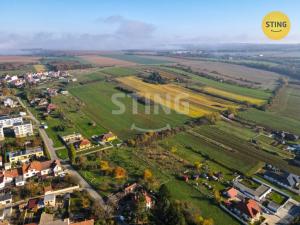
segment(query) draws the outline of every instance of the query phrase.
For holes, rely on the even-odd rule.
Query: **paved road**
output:
[[[69,164],[65,162],[64,161],[63,166],[66,169],[70,176],[71,176],[77,180],[79,185],[88,192],[91,197],[96,201],[98,201],[103,208],[106,212],[110,212],[112,209],[106,205],[102,197],[86,182],[84,178],[82,178],[80,174]],[[48,136],[44,129],[38,128],[41,136],[45,144],[50,156],[51,160],[59,159],[57,155],[56,154],[55,149],[53,146],[53,142]],[[20,99],[18,98],[19,103],[25,108],[28,114],[33,121],[39,126],[40,124],[39,120],[36,119],[36,118]]]

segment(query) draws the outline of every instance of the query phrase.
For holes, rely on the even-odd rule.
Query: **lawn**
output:
[[[68,154],[68,150],[65,148],[57,150],[56,149],[56,153],[59,158],[63,160],[65,160],[69,158]]]
[[[170,63],[170,61],[158,59],[150,58],[148,58],[136,55],[122,54],[106,54],[104,55],[100,55],[102,56],[111,58],[116,59],[128,61],[140,64],[163,64]]]
[[[200,210],[202,215],[206,218],[213,218],[215,224],[228,224],[232,225],[239,224],[236,220],[213,203],[213,200],[208,198],[204,195],[203,194],[184,182],[176,180],[172,180],[166,184],[170,191],[172,198],[186,202],[188,202],[192,204]]]
[[[255,89],[243,87],[226,83],[217,81],[197,75],[178,69],[166,67],[161,67],[164,69],[172,72],[189,76],[192,80],[194,82],[198,82],[204,85],[208,86],[225,91],[231,93],[237,94],[238,95],[247,96],[253,98],[264,100],[267,100],[271,95],[271,93],[260,89]]]
[[[263,111],[251,108],[238,114],[241,118],[246,120],[251,121],[265,127],[276,130],[283,130],[295,133],[296,134],[300,135],[300,121],[290,118],[282,116],[276,115],[276,113],[267,111]]]
[[[152,129],[159,129],[164,128],[168,125],[173,126],[177,126],[183,123],[190,118],[181,114],[171,111],[171,114],[167,114],[161,109],[157,115],[152,111],[148,114],[144,105],[137,103],[134,99],[115,89],[115,87],[112,83],[106,82],[98,82],[90,84],[70,88],[70,93],[77,97],[83,104],[81,109],[88,117],[94,121],[105,130],[110,130],[117,134],[122,139],[126,139],[142,131]],[[125,110],[123,113],[118,113],[119,106],[111,100],[113,95],[118,97],[119,104],[124,104]],[[137,111],[133,110],[134,105],[137,105]]]
[[[272,191],[272,192],[268,194],[266,198],[270,200],[279,205],[282,205],[287,199],[287,197],[282,195],[283,194],[277,193],[279,192]]]

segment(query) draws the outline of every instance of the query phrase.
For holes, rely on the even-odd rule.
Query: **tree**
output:
[[[218,204],[222,201],[221,200],[220,192],[217,190],[214,191],[214,196],[215,200]]]
[[[177,151],[177,147],[176,146],[172,146],[171,148],[171,152],[174,153],[178,152]]]
[[[228,115],[232,114],[235,115],[237,114],[237,111],[235,107],[230,106],[229,108],[228,106]]]
[[[76,156],[76,152],[75,148],[73,144],[70,144],[68,149],[68,153],[69,159],[72,165],[76,164],[75,163]]]
[[[206,115],[205,118],[212,124],[216,124],[216,121],[217,123],[220,119],[220,114],[217,112],[213,112],[211,113]]]
[[[100,163],[100,170],[106,174],[109,172],[111,172],[111,168],[108,161],[101,160]]]
[[[209,219],[204,219],[203,223],[201,224],[204,225],[214,225],[214,222],[212,218],[207,218]]]
[[[145,168],[144,175],[144,180],[148,182],[151,182],[153,179],[153,175],[151,171],[152,170],[146,169]]]
[[[198,161],[197,160],[194,164],[195,169],[199,170],[201,168],[202,164],[202,163]]]
[[[118,166],[118,167],[115,168],[114,173],[116,179],[122,179],[126,177],[126,170],[123,168]]]

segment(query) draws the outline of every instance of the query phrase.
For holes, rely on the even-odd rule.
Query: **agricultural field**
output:
[[[129,67],[128,68],[124,67],[109,67],[111,68],[106,68],[102,69],[102,71],[103,73],[115,76],[125,76],[134,75],[138,74],[138,72],[135,68]]]
[[[226,97],[224,98],[229,99],[235,101],[242,102],[246,102],[255,105],[260,106],[258,105],[263,105],[266,101],[264,100],[250,97],[236,94],[225,91],[211,87],[204,87],[202,90],[206,93],[212,94],[215,96]]]
[[[44,65],[40,64],[37,64],[33,65],[33,66],[36,72],[42,72],[46,71],[46,69]]]
[[[120,59],[103,56],[95,55],[84,55],[78,57],[88,62],[94,64],[98,66],[135,66],[136,64],[136,63]]]
[[[192,117],[200,117],[215,111],[221,111],[225,110],[229,107],[238,107],[233,104],[220,99],[208,96],[203,94],[195,93],[191,91],[180,86],[174,85],[175,84],[158,85],[147,83],[135,77],[130,76],[128,77],[124,77],[116,79],[123,84],[137,91],[138,96],[141,96],[166,107],[174,110],[181,114],[185,114]],[[188,103],[188,107],[183,107]]]
[[[172,61],[170,61],[162,59],[157,59],[141,56],[137,55],[123,54],[106,54],[102,56],[112,58],[114,59],[123,60],[131,62],[138,64],[144,64],[148,65],[153,64],[163,64],[172,63]]]
[[[74,87],[72,87],[68,90],[81,101],[83,105],[81,109],[89,118],[106,130],[110,130],[116,133],[121,139],[125,139],[133,135],[141,132],[141,130],[156,129],[165,128],[166,125],[175,126],[182,124],[189,119],[187,116],[179,114],[172,110],[169,114],[163,113],[162,109],[159,110],[162,113],[156,114],[152,112],[148,113],[144,105],[138,103],[131,97],[126,95],[122,92],[118,91],[112,83],[106,82],[97,82],[86,85],[81,85]],[[111,100],[113,95],[119,96],[118,101],[126,107],[124,113],[118,114],[119,106]],[[137,105],[137,112],[132,108]]]
[[[228,155],[240,161],[244,161],[249,164],[254,163],[265,162],[274,165],[279,168],[286,170],[293,173],[299,174],[300,172],[298,168],[288,163],[289,162],[276,154],[272,154],[263,150],[264,149],[257,148],[249,143],[249,141],[241,139],[234,135],[230,132],[225,132],[219,129],[215,126],[202,126],[195,130],[195,132],[206,138],[211,139],[229,148],[227,149]]]
[[[246,84],[265,89],[273,89],[276,85],[276,81],[280,76],[279,74],[262,70],[251,68],[245,66],[227,63],[221,62],[202,60],[195,60],[179,58],[155,56],[150,58],[157,59],[168,60],[190,67],[194,71],[200,72],[207,73],[215,77],[221,78],[227,80],[236,82],[242,84]]]
[[[283,116],[277,115],[276,113],[267,111],[263,111],[252,108],[249,109],[238,114],[239,117],[243,119],[271,129],[278,130],[283,130],[291,132],[300,135],[300,121],[298,120]]]
[[[300,121],[300,86],[298,85],[289,85],[286,87],[282,88],[279,92],[275,99],[274,99],[269,111],[273,112],[277,115],[283,116]]]
[[[166,67],[160,67],[165,70],[173,72],[178,74],[182,74],[187,76],[190,77],[190,78],[192,82],[197,84],[198,85],[194,85],[199,88],[199,85],[208,86],[221,90],[239,95],[255,98],[263,100],[267,100],[271,95],[271,92],[258,89],[248,88],[235,85],[217,81],[204,77],[178,69],[174,68]]]
[[[0,63],[12,63],[14,62],[26,64],[27,62],[27,64],[31,63],[35,63],[39,62],[40,57],[26,56],[0,56]]]

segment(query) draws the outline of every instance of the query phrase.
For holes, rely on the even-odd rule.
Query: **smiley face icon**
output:
[[[287,15],[281,12],[277,11],[272,11],[274,12],[271,12],[264,17],[262,24],[262,29],[265,35],[269,38],[273,40],[278,40],[282,39],[286,36],[287,36],[290,30],[291,26],[290,21]]]

